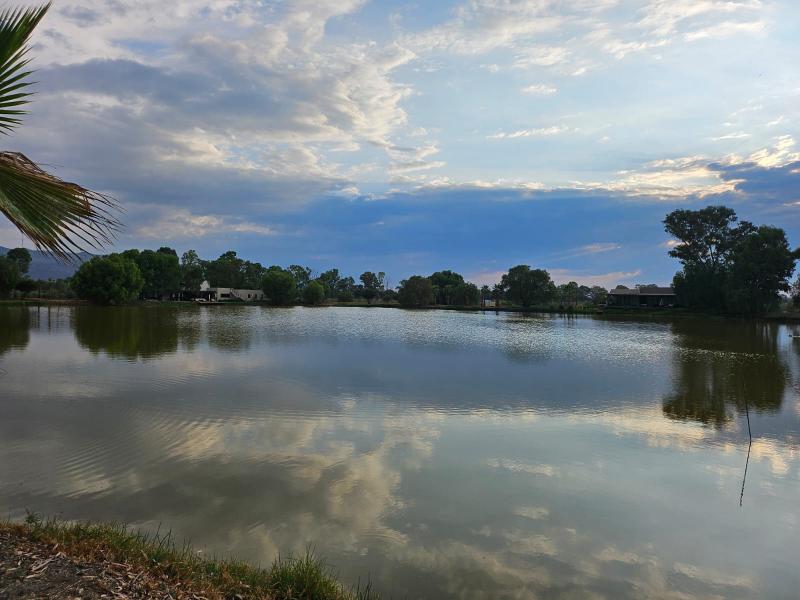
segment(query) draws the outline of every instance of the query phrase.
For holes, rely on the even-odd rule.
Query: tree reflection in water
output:
[[[192,328],[182,327],[180,323],[180,314],[178,310],[140,306],[107,307],[81,306],[74,308],[72,324],[78,344],[93,353],[106,352],[109,356],[131,360],[154,358],[177,351],[179,342],[192,346],[194,336],[190,334]]]
[[[30,309],[25,306],[2,306],[0,309],[0,323],[2,323],[2,327],[0,327],[0,356],[13,349],[23,349],[28,345],[30,337],[29,332],[31,325],[31,320]]]
[[[789,369],[778,351],[779,326],[774,323],[713,320],[703,321],[699,318],[675,320],[671,330],[677,337],[675,363],[674,390],[663,401],[663,413],[672,419],[697,421],[720,429],[737,415],[744,414],[748,407],[758,412],[776,412],[780,409],[786,388]]]

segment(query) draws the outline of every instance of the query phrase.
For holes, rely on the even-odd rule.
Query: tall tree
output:
[[[675,275],[673,282],[679,303],[689,307],[761,315],[777,302],[780,291],[788,291],[788,279],[793,271],[798,254],[790,249],[783,230],[766,226],[757,227],[746,221],[738,222],[734,210],[723,206],[711,206],[700,210],[675,210],[664,219],[666,231],[678,239],[678,244],[669,254],[682,262],[682,270]]]
[[[3,151],[0,155],[0,212],[4,215],[39,248],[65,260],[82,250],[101,247],[111,241],[119,223],[112,213],[116,206],[114,200],[106,195],[91,191],[77,184],[66,182],[46,172],[22,153]],[[28,65],[31,60],[28,56],[30,36],[50,7],[49,3],[37,8],[7,9],[0,12],[0,132],[9,135],[20,122],[31,96]]]
[[[297,292],[296,281],[292,273],[278,266],[272,266],[265,273],[262,280],[262,288],[269,302],[274,305],[288,305],[294,303],[297,297]]]
[[[365,299],[367,299],[368,303],[371,303],[374,298],[379,296],[384,289],[385,272],[379,272],[377,273],[366,271],[359,277],[363,285],[362,294]]]
[[[10,259],[6,256],[0,256],[0,295],[6,295],[15,288],[20,279],[19,267],[16,261]]]
[[[312,268],[302,266],[300,265],[294,264],[289,266],[287,270],[291,273],[295,280],[297,289],[301,292],[311,280],[312,274]]]
[[[401,281],[398,292],[398,299],[401,305],[408,307],[420,307],[432,304],[435,300],[433,286],[429,278],[416,275],[410,277],[406,280]]]
[[[463,276],[450,270],[445,270],[436,272],[429,276],[434,290],[436,304],[445,305],[459,303],[454,301],[453,295],[457,287],[464,284],[464,280]]]
[[[322,273],[317,279],[323,286],[325,291],[325,295],[327,298],[331,298],[335,296],[337,292],[337,287],[341,278],[338,269],[334,268]]]
[[[30,265],[32,261],[32,257],[29,251],[24,248],[15,248],[7,251],[6,257],[10,260],[16,262],[21,275],[25,275],[28,273]]]
[[[768,226],[760,226],[757,230],[747,235],[738,242],[732,255],[730,273],[728,281],[728,293],[729,309],[754,316],[763,314],[777,306],[780,292],[788,292],[790,288],[788,281],[794,270],[796,261],[800,256],[800,251],[791,251],[783,229]]]
[[[179,261],[175,251],[167,252],[163,248],[158,251],[145,250],[137,254],[135,260],[143,279],[142,294],[144,298],[156,298],[160,299],[180,289],[181,275]]]
[[[236,251],[227,251],[217,259],[206,263],[206,274],[211,285],[215,287],[238,288],[244,288],[245,276],[244,271],[245,269],[244,260],[238,257]]]
[[[201,285],[206,278],[204,261],[202,261],[195,250],[189,250],[184,252],[181,258],[181,279],[184,290],[194,291],[199,290]]]
[[[543,304],[551,300],[555,292],[555,287],[547,271],[540,269],[532,269],[526,265],[519,265],[512,268],[502,277],[501,284],[506,291],[507,296],[513,303],[528,307],[538,304]]]

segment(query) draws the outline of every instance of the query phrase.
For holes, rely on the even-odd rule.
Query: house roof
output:
[[[623,296],[666,296],[675,295],[674,289],[671,287],[656,287],[654,288],[643,288],[621,289],[613,289],[609,291],[609,294]]]

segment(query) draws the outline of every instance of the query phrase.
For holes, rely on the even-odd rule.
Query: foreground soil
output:
[[[0,530],[0,600],[23,599],[86,600],[103,599],[198,599],[207,597],[189,590],[182,589],[143,570],[126,565],[109,561],[85,561],[69,555],[56,544],[51,545],[30,540],[22,533],[9,530]]]

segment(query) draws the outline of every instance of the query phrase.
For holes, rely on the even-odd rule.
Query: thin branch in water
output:
[[[749,443],[746,461],[743,478],[741,491],[740,496],[740,508],[742,505],[746,479],[747,471],[749,464],[749,459],[751,451],[752,443],[752,435],[749,416],[749,412],[748,403],[745,395],[745,403],[746,417],[748,428]]]

